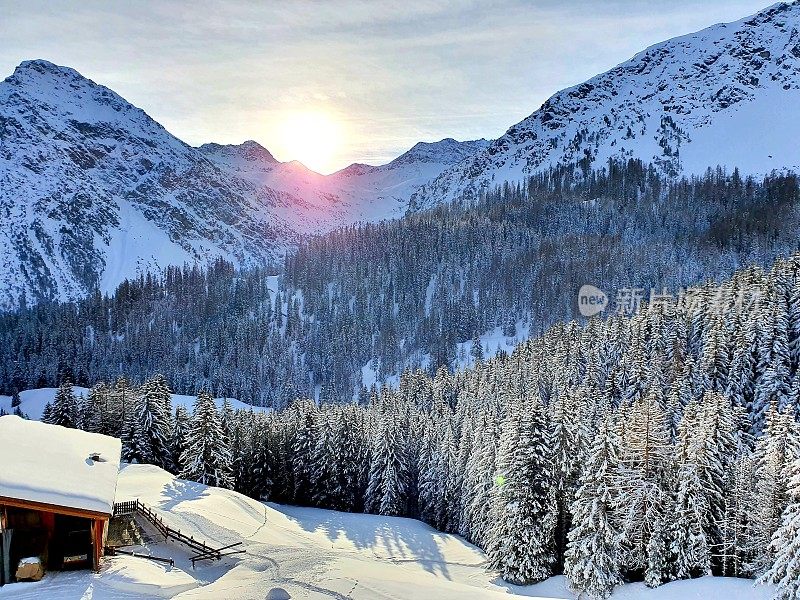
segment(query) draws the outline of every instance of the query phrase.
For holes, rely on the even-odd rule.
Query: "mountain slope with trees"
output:
[[[556,322],[577,317],[577,290],[586,283],[597,285],[613,298],[624,289],[664,290],[676,296],[682,287],[726,277],[742,264],[765,264],[798,248],[798,183],[794,175],[774,175],[759,181],[716,169],[699,178],[667,182],[654,168],[632,160],[585,173],[571,165],[532,178],[526,188],[506,186],[471,207],[445,206],[393,222],[355,226],[311,239],[286,259],[282,275],[263,269],[240,270],[222,261],[204,270],[197,267],[170,268],[159,277],[150,275],[126,282],[109,298],[97,293],[78,303],[44,303],[0,316],[0,391],[58,385],[65,376],[86,387],[124,375],[140,382],[160,371],[179,393],[196,393],[205,386],[215,394],[265,406],[282,406],[298,396],[314,396],[326,401],[364,397],[373,382],[394,381],[406,367],[423,367],[433,374],[440,365],[452,369],[498,350],[478,337],[493,331],[504,340],[540,333]]]
[[[42,60],[24,61],[0,85],[0,251],[6,259],[0,267],[0,310],[50,299],[79,299],[97,289],[108,293],[126,278],[184,263],[206,265],[219,256],[241,267],[280,263],[287,250],[294,247],[303,235],[322,232],[351,222],[395,217],[405,211],[410,193],[448,166],[487,145],[484,140],[461,143],[451,139],[416,146],[388,165],[347,170],[324,177],[296,162],[280,163],[264,148],[252,141],[236,146],[207,145],[196,149],[176,138],[146,114],[109,89],[86,78],[74,70]]]
[[[800,4],[793,2],[776,4],[740,21],[715,25],[701,31],[655,44],[607,72],[553,95],[535,112],[511,128],[488,147],[447,170],[413,195],[410,205],[417,210],[460,199],[472,200],[505,181],[523,181],[530,175],[558,164],[583,162],[589,168],[599,168],[611,158],[622,160],[633,158],[654,164],[663,175],[701,175],[709,164],[737,165],[747,173],[764,175],[775,169],[799,169],[800,157],[795,141],[800,134],[796,112],[800,95]]]

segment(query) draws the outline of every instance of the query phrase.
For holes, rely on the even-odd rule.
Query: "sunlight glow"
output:
[[[328,115],[322,112],[308,111],[288,114],[279,131],[282,154],[286,155],[290,160],[298,160],[313,170],[323,173],[329,173],[333,168],[333,162],[334,156],[341,142],[341,126]]]

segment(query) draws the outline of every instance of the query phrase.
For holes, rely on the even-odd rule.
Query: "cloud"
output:
[[[322,110],[342,121],[347,134],[334,165],[388,160],[420,139],[495,137],[537,108],[550,94],[614,66],[653,43],[721,21],[738,19],[762,7],[752,0],[698,1],[676,0],[666,5],[631,0],[554,2],[467,0],[457,3],[428,0],[400,3],[379,0],[230,2],[156,2],[110,3],[91,0],[79,4],[35,1],[23,3],[0,2],[0,72],[10,73],[22,59],[41,58],[67,65],[108,86],[148,112],[179,137],[194,145],[213,140],[230,143],[255,138],[284,160],[289,158],[270,136],[289,109]]]

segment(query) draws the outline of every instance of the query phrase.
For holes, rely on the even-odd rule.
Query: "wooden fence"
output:
[[[164,537],[164,541],[174,540],[190,548],[194,554],[191,559],[193,567],[196,561],[213,559],[218,561],[224,556],[245,552],[244,550],[233,550],[231,549],[242,544],[242,541],[222,547],[216,549],[202,541],[197,540],[192,536],[188,536],[168,526],[159,515],[143,503],[137,500],[114,503],[114,516],[137,514],[142,516]]]

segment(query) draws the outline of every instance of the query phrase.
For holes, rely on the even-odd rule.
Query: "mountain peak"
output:
[[[15,69],[13,74],[5,80],[8,81],[15,81],[20,83],[27,80],[38,79],[45,77],[51,77],[75,80],[80,80],[91,81],[84,77],[73,68],[57,65],[49,61],[42,59],[35,59],[21,62]]]
[[[34,70],[40,72],[69,72],[76,73],[76,71],[69,67],[60,66],[45,59],[33,59],[22,61],[14,71],[21,71]]]
[[[259,143],[253,140],[247,140],[240,144],[229,144],[207,143],[200,146],[199,150],[208,156],[232,164],[236,162],[254,163],[258,163],[264,166],[272,166],[279,163],[274,157],[271,152]]]
[[[434,142],[418,142],[412,148],[389,163],[389,167],[411,163],[425,163],[454,164],[473,154],[489,145],[488,141],[484,139],[460,142],[450,137]]]

